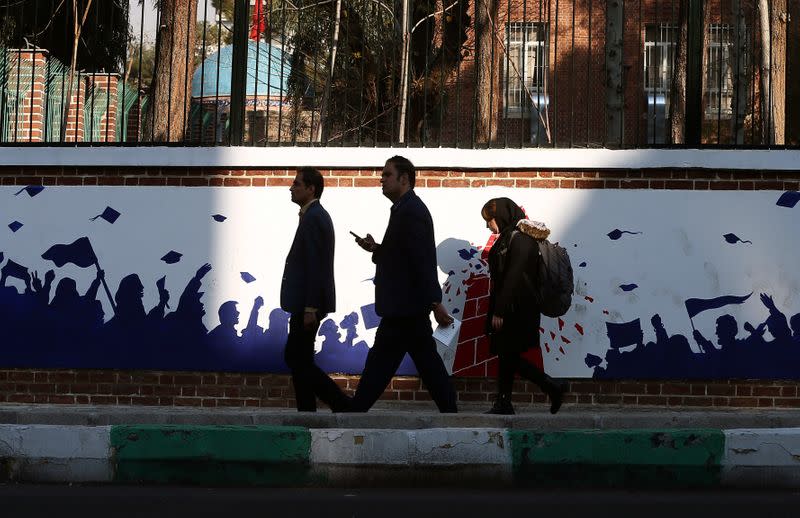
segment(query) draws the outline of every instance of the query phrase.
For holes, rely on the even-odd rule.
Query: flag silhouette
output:
[[[0,271],[1,276],[16,278],[25,281],[28,277],[28,269],[21,265],[10,259],[7,262]]]
[[[705,299],[693,298],[685,300],[685,305],[690,318],[690,319],[702,312],[707,310],[720,308],[727,305],[740,304],[746,301],[752,294],[752,293],[745,296],[735,296],[731,295],[718,297],[710,299]]]
[[[607,334],[610,341],[610,347],[615,348],[621,348],[640,343],[643,337],[640,320],[638,318],[632,321],[623,323],[618,323],[606,322]]]
[[[43,259],[52,261],[57,267],[61,267],[69,262],[83,269],[93,265],[98,262],[88,237],[82,237],[69,244],[57,244],[48,249],[42,256]]]

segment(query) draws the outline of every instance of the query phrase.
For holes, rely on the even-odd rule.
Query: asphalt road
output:
[[[179,516],[232,518],[240,516],[257,517],[292,517],[296,516],[337,517],[419,518],[424,517],[449,518],[509,516],[547,518],[582,517],[648,518],[657,517],[683,518],[692,517],[796,517],[800,508],[800,492],[765,492],[731,491],[698,492],[558,491],[515,490],[503,491],[483,491],[478,488],[461,490],[387,489],[293,489],[101,486],[21,485],[0,485],[0,516],[7,518],[81,516],[171,518]]]

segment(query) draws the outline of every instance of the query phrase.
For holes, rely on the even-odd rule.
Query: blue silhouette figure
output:
[[[223,348],[241,344],[241,339],[235,327],[239,322],[240,313],[237,308],[237,301],[227,301],[220,306],[218,313],[220,324],[208,333],[208,342],[213,346]]]

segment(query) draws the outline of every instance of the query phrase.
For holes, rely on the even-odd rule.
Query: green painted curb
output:
[[[718,486],[721,479],[721,462],[724,450],[725,438],[721,430],[582,430],[554,432],[512,430],[508,431],[515,481],[523,485],[529,484],[559,486],[680,487]]]
[[[114,482],[158,482],[179,483],[293,485],[304,483],[308,476],[311,435],[308,429],[302,427],[142,425],[138,426],[113,426],[110,435],[115,470]]]

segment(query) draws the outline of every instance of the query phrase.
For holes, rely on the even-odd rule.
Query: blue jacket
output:
[[[382,242],[371,258],[376,265],[375,288],[376,313],[383,317],[405,317],[429,313],[433,303],[441,302],[442,295],[437,272],[436,246],[432,219],[427,207],[412,189],[402,197],[392,206],[389,222]]]
[[[280,303],[283,310],[293,314],[303,313],[306,307],[313,307],[325,314],[335,311],[334,254],[335,241],[333,224],[328,212],[316,200],[309,207],[300,220],[291,248],[287,257],[281,286]]]

